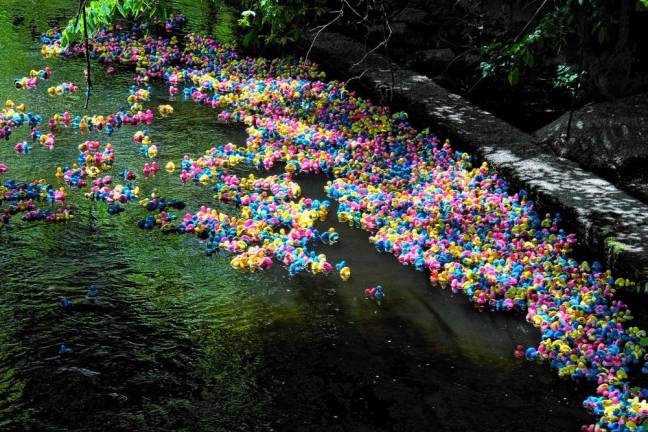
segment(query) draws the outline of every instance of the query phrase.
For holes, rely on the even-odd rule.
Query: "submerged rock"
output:
[[[91,370],[85,368],[77,367],[59,367],[56,372],[59,374],[64,374],[71,375],[75,376],[79,378],[85,378],[94,379],[98,377],[102,373]]]

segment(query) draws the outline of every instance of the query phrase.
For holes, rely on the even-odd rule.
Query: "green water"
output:
[[[337,275],[289,277],[278,265],[266,273],[242,274],[231,269],[228,256],[207,257],[198,238],[140,230],[136,222],[147,214],[134,203],[120,216],[107,215],[105,203],[92,207],[77,193],[71,192],[70,203],[78,209],[76,219],[64,225],[21,222],[17,216],[0,236],[0,430],[17,431],[254,431],[576,430],[589,420],[579,403],[592,387],[558,379],[547,367],[514,359],[514,346],[537,344],[537,333],[517,314],[477,313],[465,299],[430,287],[425,275],[400,265],[393,257],[376,254],[365,233],[337,224],[332,216],[322,227],[333,226],[342,234],[339,245],[320,248],[332,262],[345,258],[353,270],[352,280],[344,284]],[[41,59],[38,34],[75,13],[75,1],[0,1],[0,101],[11,99],[46,118],[57,112],[83,113],[83,94],[48,97],[45,88],[68,80],[83,86],[82,61]],[[184,154],[195,156],[216,144],[244,142],[245,130],[217,122],[215,112],[189,102],[171,101],[176,113],[146,128],[160,149],[159,166],[173,159],[177,164]],[[16,128],[9,141],[0,141],[0,160],[10,167],[0,180],[45,178],[56,185],[55,167],[76,162],[78,144],[89,138],[71,130],[59,133],[53,152],[36,147],[30,155],[17,155],[12,147],[30,136],[27,128]],[[217,206],[207,189],[179,183],[178,175],[162,172],[153,180],[137,179],[144,197],[156,187],[164,197],[186,200],[190,212],[202,205]],[[131,77],[127,71],[109,79],[101,66],[95,64],[95,87],[89,113],[111,114],[124,104]],[[140,173],[145,160],[131,138],[136,129],[127,125],[109,137],[91,133],[89,137],[114,144],[116,157],[113,175],[127,167]],[[233,16],[224,9],[206,10],[187,0],[179,6],[189,17],[193,30],[215,32],[225,38]],[[13,80],[48,65],[53,69],[52,79],[33,91],[15,90]],[[323,198],[324,177],[298,178],[306,196]],[[380,307],[364,299],[362,289],[377,283],[384,285],[388,300]],[[93,305],[84,298],[91,283],[99,286],[99,298]],[[169,102],[165,91],[159,87],[150,106]],[[56,304],[62,295],[75,303],[70,311],[62,311]],[[70,356],[57,355],[62,342],[75,350]]]

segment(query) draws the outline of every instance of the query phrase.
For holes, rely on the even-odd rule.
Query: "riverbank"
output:
[[[134,204],[118,217],[107,214],[105,205],[97,204],[95,230],[89,231],[88,200],[73,192],[67,200],[80,211],[76,219],[61,225],[15,221],[0,231],[0,262],[4,271],[0,293],[0,318],[4,323],[0,337],[0,431],[131,431],[136,430],[219,431],[380,431],[533,430],[539,424],[556,431],[571,431],[595,419],[583,409],[581,401],[595,390],[593,383],[560,380],[547,366],[514,358],[515,345],[536,346],[540,338],[517,313],[502,314],[476,313],[471,303],[447,290],[433,289],[424,274],[399,264],[391,254],[377,254],[366,233],[337,222],[335,201],[326,223],[318,223],[319,228],[335,227],[341,234],[340,244],[324,249],[332,260],[346,259],[354,274],[346,284],[335,274],[328,276],[304,274],[291,278],[280,265],[262,273],[242,274],[229,266],[231,255],[206,256],[201,239],[140,230],[136,222],[151,213]],[[67,110],[83,116],[83,92],[50,98],[42,88],[27,92],[15,89],[12,81],[32,69],[52,67],[52,82],[71,81],[83,86],[84,60],[42,59],[38,34],[74,15],[79,4],[68,0],[52,0],[39,9],[18,0],[0,12],[0,42],[12,55],[0,58],[0,86],[8,97],[47,118]],[[230,142],[243,146],[247,134],[216,120],[214,111],[179,98],[171,101],[166,88],[155,86],[150,107],[173,103],[174,115],[147,126],[148,133],[160,147],[160,166],[173,159],[178,165],[184,154],[199,155],[212,146]],[[115,151],[114,175],[126,169],[135,171],[144,197],[157,188],[166,196],[184,200],[191,210],[215,203],[208,191],[183,183],[163,170],[153,179],[143,179],[141,166],[147,161],[131,138],[137,128],[127,125],[109,137],[91,130],[90,138],[112,143]],[[29,155],[15,154],[13,143],[30,138],[27,130],[16,130],[12,140],[0,146],[0,160],[10,165],[4,178],[43,178],[56,185],[56,167],[77,160],[78,145],[90,137],[65,128],[57,134],[57,145],[51,152],[37,146]],[[94,89],[90,113],[112,113],[125,103],[133,75],[122,69],[112,78],[98,65],[93,67]],[[325,176],[298,176],[304,196],[324,200]],[[183,8],[192,31],[209,32],[208,21],[193,1]],[[363,288],[378,281],[384,285],[388,298],[381,307],[363,298]],[[93,304],[85,298],[89,284],[98,285],[99,296]],[[74,351],[67,356],[56,355],[62,342]],[[57,304],[63,295],[73,304],[67,311]],[[222,205],[223,211],[237,212],[234,206]]]
[[[513,186],[527,189],[542,208],[560,212],[591,254],[605,259],[605,264],[617,274],[629,277],[643,284],[648,280],[648,206],[622,191],[606,180],[580,168],[574,162],[555,156],[550,149],[542,147],[534,138],[470,103],[460,96],[449,92],[427,77],[393,64],[390,69],[390,60],[377,53],[370,53],[360,65],[354,64],[365,55],[365,48],[360,44],[340,34],[323,32],[316,39],[310,57],[317,61],[336,78],[343,80],[351,79],[354,85],[361,88],[369,95],[392,106],[396,110],[404,110],[418,127],[430,127],[442,138],[449,137],[454,144],[475,154],[511,181]],[[311,44],[306,40],[303,44],[305,51]]]

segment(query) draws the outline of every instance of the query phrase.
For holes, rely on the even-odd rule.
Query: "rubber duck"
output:
[[[342,280],[344,281],[348,281],[348,280],[351,276],[351,270],[348,266],[344,266],[346,267],[342,267],[339,271],[339,274]]]
[[[88,290],[86,295],[86,299],[91,302],[95,302],[98,296],[98,289],[95,284],[92,284]]]
[[[73,349],[64,344],[61,344],[58,351],[59,355],[68,355],[73,353]]]
[[[67,310],[71,308],[72,304],[66,297],[61,297],[59,301],[59,305],[62,309]]]
[[[171,105],[165,104],[167,105],[159,105],[158,107],[158,111],[162,117],[167,117],[171,115],[174,111],[173,107]]]

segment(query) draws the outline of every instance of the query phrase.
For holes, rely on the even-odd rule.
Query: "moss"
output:
[[[619,241],[614,238],[605,238],[605,249],[608,253],[612,254],[612,256],[616,258],[622,253],[626,251],[626,245]]]

